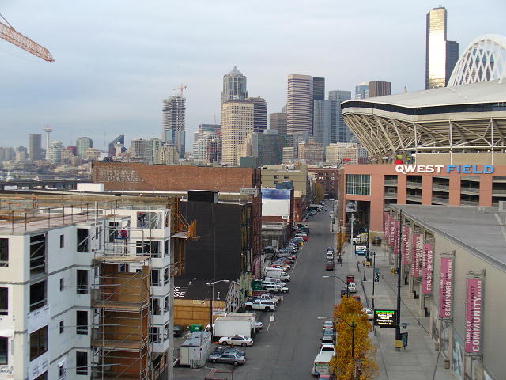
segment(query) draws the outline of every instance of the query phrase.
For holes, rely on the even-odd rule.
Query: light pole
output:
[[[376,279],[375,262],[376,252],[374,251],[372,251],[373,259],[373,272],[372,279],[373,277],[372,292],[372,308],[374,311],[375,305],[374,299],[375,293],[375,285]]]
[[[208,282],[207,281],[206,286],[211,286],[212,288],[212,296],[210,300],[210,307],[209,320],[210,326],[211,338],[212,338],[214,334],[213,321],[213,308],[215,284],[222,282],[224,283],[228,283],[231,281],[229,280],[219,280],[217,281],[212,282]]]

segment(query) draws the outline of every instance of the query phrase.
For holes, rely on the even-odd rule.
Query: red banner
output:
[[[384,230],[384,236],[385,242],[389,243],[389,224],[390,226],[389,214],[388,212],[384,212],[383,226]]]
[[[395,229],[396,225],[396,219],[392,216],[390,216],[390,224],[389,239],[389,243],[391,247],[394,247],[396,237],[396,233]]]
[[[409,264],[410,260],[409,259],[409,245],[411,228],[407,225],[406,224],[403,228],[402,242],[401,249],[402,264]]]
[[[422,279],[422,294],[432,294],[433,280],[433,245],[427,242],[424,246],[423,256]]]
[[[467,278],[466,283],[467,283],[466,290],[466,326],[465,349],[466,353],[478,354],[481,353],[482,317],[483,291],[483,280],[480,278]]]
[[[421,234],[417,233],[413,233],[412,246],[412,255],[413,253],[411,272],[412,276],[416,278],[420,277],[420,270],[421,259],[423,251],[423,242]]]
[[[440,273],[439,296],[439,317],[442,319],[447,319],[452,318],[453,300],[453,263],[453,257],[446,257],[442,256],[440,260]]]

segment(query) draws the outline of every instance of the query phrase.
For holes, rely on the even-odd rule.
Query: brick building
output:
[[[313,177],[315,182],[320,184],[324,187],[325,191],[325,196],[328,198],[336,198],[338,193],[338,167],[333,167],[327,168],[313,167],[309,166],[308,169],[308,175]]]

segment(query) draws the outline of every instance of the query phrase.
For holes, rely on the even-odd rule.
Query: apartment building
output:
[[[17,201],[17,208],[7,214],[0,209],[0,375],[1,379],[93,379],[97,378],[152,379],[172,360],[172,274],[171,210],[164,207],[153,208],[145,207],[116,208],[67,205],[53,208],[37,206],[34,200],[28,213],[28,202]],[[10,201],[3,199],[3,207]]]

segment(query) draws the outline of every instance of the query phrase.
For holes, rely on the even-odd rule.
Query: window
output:
[[[6,287],[0,287],[0,315],[8,315],[8,288]]]
[[[59,242],[60,248],[64,248],[64,236],[63,234],[59,236]]]
[[[63,321],[59,321],[59,332],[61,335],[64,331],[64,323]]]
[[[151,280],[152,286],[160,286],[160,274],[159,270],[152,270],[151,275]]]
[[[7,267],[9,263],[9,239],[7,238],[0,238],[0,267]]]
[[[118,235],[118,232],[119,222],[109,222],[109,226],[108,241],[110,243],[114,243],[115,240]]]
[[[76,326],[76,333],[79,335],[88,335],[88,312],[79,310],[77,311],[76,312],[76,322],[77,320]]]
[[[171,240],[166,240],[164,246],[164,252],[165,256],[168,256],[169,255],[170,241]]]
[[[118,272],[124,273],[128,272],[128,264],[118,264]]]
[[[88,353],[85,351],[76,351],[76,374],[83,375],[87,375],[88,373]]]
[[[8,338],[6,337],[0,337],[0,365],[8,365]]]
[[[42,355],[47,352],[48,346],[48,327],[46,326],[30,334],[30,361],[31,361]]]
[[[157,258],[161,257],[161,242],[159,241],[137,241],[136,244],[136,253],[137,255],[141,255],[150,254],[152,258],[153,257]]]
[[[164,271],[164,284],[168,284],[170,281],[170,274],[169,270],[170,270],[169,268],[165,268]]]
[[[62,291],[63,291],[64,287],[64,280],[62,277],[59,281],[59,290]]]
[[[138,212],[137,215],[137,226],[138,228],[155,229],[159,229],[160,227],[160,219],[158,213],[154,212]]]
[[[159,328],[157,327],[152,327],[150,328],[149,341],[152,343],[159,343],[161,342],[160,337]]]
[[[77,294],[88,294],[89,291],[88,286],[88,270],[77,270]]]
[[[41,233],[40,235],[30,236],[30,274],[36,274],[45,272],[45,266],[46,244],[46,235]]]
[[[169,322],[166,322],[164,325],[164,338],[163,336],[164,341],[167,340],[168,340],[169,336],[169,328],[170,330]]]
[[[87,229],[78,229],[77,232],[77,251],[80,252],[88,252],[89,250],[89,230]]]
[[[47,299],[47,293],[46,280],[38,283],[32,284],[30,287],[30,311],[33,311],[42,307],[46,305]]]
[[[355,195],[370,195],[370,175],[350,174],[346,174],[346,194]]]
[[[169,312],[170,306],[170,301],[169,296],[166,296],[164,300],[164,310],[165,312]]]
[[[160,315],[161,313],[160,303],[160,299],[158,298],[151,298],[151,306],[152,314],[155,315]]]

